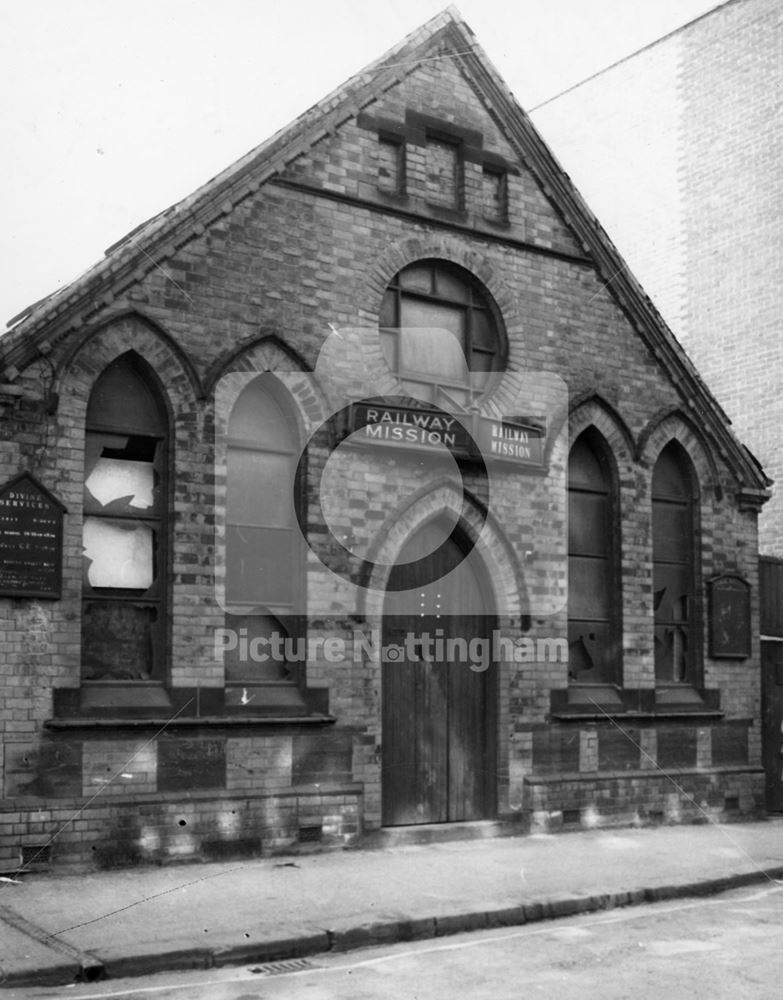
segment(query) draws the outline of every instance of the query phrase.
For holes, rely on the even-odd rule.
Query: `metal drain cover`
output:
[[[289,973],[319,968],[320,967],[306,958],[296,958],[298,959],[284,960],[268,963],[248,969],[251,973],[268,976],[281,975]]]

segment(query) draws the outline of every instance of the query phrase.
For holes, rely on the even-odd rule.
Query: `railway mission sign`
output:
[[[527,417],[488,418],[472,414],[465,414],[460,417],[435,408],[418,408],[361,402],[353,405],[350,427],[355,443],[398,446],[428,450],[444,448],[457,458],[471,458],[480,453],[485,460],[492,459],[521,466],[540,467],[544,464],[545,430],[543,423]]]

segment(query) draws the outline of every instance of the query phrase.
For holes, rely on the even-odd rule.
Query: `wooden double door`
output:
[[[446,525],[434,523],[423,527],[408,541],[390,575],[384,615],[382,681],[382,823],[387,826],[477,820],[494,816],[496,808],[496,672],[491,660],[491,641],[494,622],[489,605],[491,589],[474,552],[465,559],[466,544]]]

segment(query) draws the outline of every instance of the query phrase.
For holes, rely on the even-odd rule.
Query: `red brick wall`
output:
[[[3,805],[13,819],[0,838],[0,861],[12,863],[19,846],[54,839],[54,859],[109,864],[269,849],[296,843],[301,827],[321,826],[326,843],[343,843],[380,823],[380,664],[370,656],[333,664],[321,651],[307,665],[307,687],[327,692],[334,725],[243,725],[187,719],[166,727],[50,728],[54,689],[77,689],[80,675],[81,540],[85,410],[92,384],[108,363],[130,347],[147,360],[159,378],[171,417],[173,504],[170,588],[170,682],[174,690],[200,689],[204,698],[223,687],[223,665],[214,656],[214,633],[224,622],[216,597],[224,483],[214,441],[226,413],[215,409],[213,388],[224,371],[290,370],[313,365],[332,325],[367,329],[371,358],[383,289],[400,268],[418,258],[441,257],[467,268],[483,282],[504,319],[510,371],[552,373],[563,380],[575,405],[569,430],[564,412],[557,417],[572,440],[591,423],[605,436],[616,461],[621,505],[624,677],[627,690],[651,694],[654,687],[650,513],[651,470],[658,453],[672,436],[682,443],[700,476],[701,578],[730,570],[756,583],[756,516],[738,509],[735,477],[704,435],[675,412],[685,402],[660,363],[653,358],[522,162],[509,177],[509,225],[501,230],[481,220],[474,201],[481,178],[467,170],[464,216],[445,220],[415,189],[415,170],[405,210],[377,191],[374,132],[349,121],[294,164],[282,181],[267,184],[124,291],[58,344],[51,357],[60,404],[49,418],[35,408],[45,363],[38,361],[17,380],[28,396],[3,410],[2,477],[31,470],[65,505],[64,587],[60,602],[0,599],[5,680],[0,721],[5,749]],[[499,666],[498,754],[500,816],[523,814],[556,824],[559,811],[591,808],[605,823],[654,810],[666,783],[648,780],[657,745],[654,721],[639,738],[646,751],[621,777],[604,777],[606,723],[550,722],[553,693],[568,689],[566,662],[531,662]],[[529,552],[547,569],[537,584],[550,594],[533,612],[527,635],[533,639],[565,636],[564,587],[564,493],[547,492],[547,481],[508,471],[498,477],[491,530],[481,546],[498,568],[492,582],[509,600],[498,624],[506,637],[519,638],[526,608],[516,586]],[[387,120],[415,110],[482,133],[484,149],[511,161],[513,151],[466,81],[445,61],[415,71],[368,110]],[[421,483],[415,467],[401,455],[363,452],[347,472],[358,491],[378,486],[400,525],[412,529],[431,508],[458,501],[454,485],[406,507]],[[714,763],[709,736],[688,737],[697,750],[685,788],[710,788],[710,808],[739,793],[744,812],[757,805],[760,781],[755,730],[751,728],[747,756],[736,764]],[[351,639],[353,628],[377,625],[380,605],[347,608],[333,582],[311,556],[307,590],[311,635]],[[750,661],[704,661],[704,686],[718,690],[722,709],[743,730],[759,715],[756,647]],[[293,397],[305,435],[335,402],[323,386],[307,390],[304,379]],[[168,755],[180,752],[205,764],[174,790]],[[563,487],[565,436],[551,455],[550,481]],[[405,535],[401,527],[380,539],[393,557]],[[315,493],[325,453],[314,453],[309,488]],[[563,759],[577,774],[552,773],[552,761]],[[369,525],[345,516],[347,527],[369,533]]]

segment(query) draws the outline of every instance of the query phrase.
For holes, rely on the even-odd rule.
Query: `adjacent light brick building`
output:
[[[779,223],[783,201],[783,118],[779,107],[783,80],[783,8],[777,0],[731,0],[531,111],[534,121],[697,366],[738,432],[776,483],[783,481],[783,398],[779,390],[783,377],[783,249]],[[778,488],[759,519],[761,553],[783,558],[783,492]]]
[[[3,803],[2,864],[84,862],[106,865],[272,851],[301,843],[343,844],[383,827],[486,821],[548,828],[752,813],[761,807],[756,520],[769,482],[739,441],[680,347],[456,13],[448,10],[192,196],[139,227],[80,280],[31,308],[0,342],[3,449],[0,470]]]

